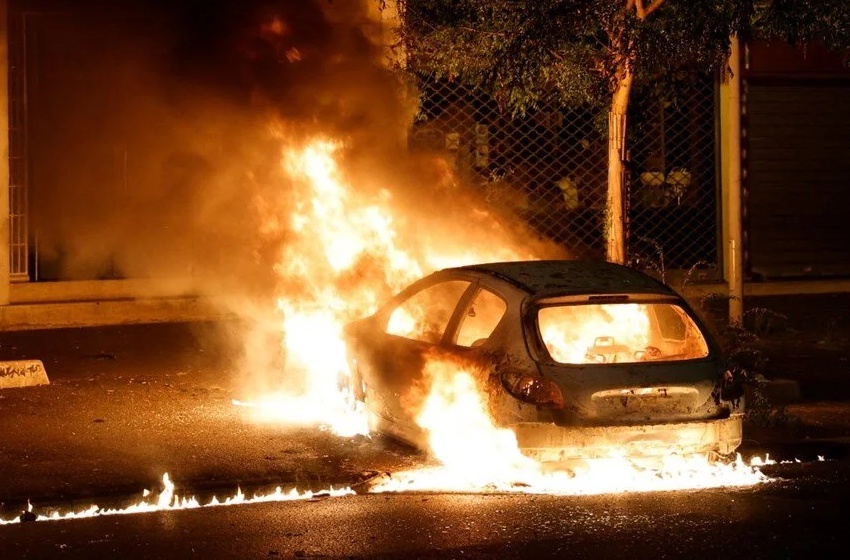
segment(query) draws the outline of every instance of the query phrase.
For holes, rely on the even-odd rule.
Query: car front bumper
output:
[[[561,462],[576,459],[606,458],[624,455],[630,457],[657,457],[673,453],[684,454],[705,453],[730,454],[740,445],[742,437],[742,415],[736,414],[724,419],[676,423],[630,426],[578,427],[564,427],[549,423],[525,422],[509,426],[516,434],[519,446],[523,453],[541,462]]]

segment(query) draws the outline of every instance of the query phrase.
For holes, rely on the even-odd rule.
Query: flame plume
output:
[[[286,218],[292,234],[276,267],[285,287],[278,299],[286,377],[299,379],[299,390],[268,394],[245,403],[259,419],[324,425],[339,435],[368,434],[362,409],[354,406],[341,381],[347,374],[345,350],[341,335],[344,323],[373,312],[380,300],[417,278],[440,267],[480,262],[542,258],[532,247],[522,247],[483,206],[466,210],[473,223],[463,225],[470,231],[487,231],[485,238],[471,234],[457,237],[458,223],[430,217],[430,223],[419,215],[399,213],[402,204],[389,190],[366,185],[352,186],[341,164],[346,154],[344,143],[323,137],[285,148],[281,165],[292,184],[295,210]],[[428,363],[429,384],[416,421],[429,433],[431,450],[443,467],[398,474],[373,488],[378,492],[406,490],[513,491],[571,494],[682,489],[759,484],[769,479],[755,466],[745,464],[740,457],[729,463],[710,463],[706,458],[670,455],[657,468],[642,468],[623,456],[589,462],[583,470],[551,472],[519,451],[513,431],[493,426],[476,380],[481,377],[453,363]],[[442,237],[434,233],[445,224],[449,234]]]
[[[284,223],[291,233],[275,268],[283,284],[277,303],[285,366],[280,389],[234,403],[251,409],[258,420],[319,424],[329,427],[335,433],[347,436],[367,433],[364,415],[349,397],[344,381],[349,376],[341,330],[345,323],[372,313],[383,299],[425,274],[440,268],[485,261],[535,258],[543,244],[518,242],[511,231],[503,226],[487,207],[457,189],[450,177],[443,176],[444,202],[444,208],[435,215],[403,213],[408,202],[397,199],[388,189],[364,184],[355,189],[340,164],[348,151],[344,143],[320,136],[299,144],[279,133],[284,145],[280,169],[291,185],[291,215],[266,217],[269,224]],[[467,234],[457,235],[458,229],[467,230]],[[446,235],[434,233],[446,229]]]

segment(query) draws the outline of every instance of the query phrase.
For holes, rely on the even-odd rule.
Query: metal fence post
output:
[[[743,316],[743,275],[742,216],[741,195],[742,191],[741,158],[741,102],[740,49],[738,37],[732,37],[729,64],[729,75],[722,86],[724,90],[721,126],[721,146],[726,148],[722,153],[723,167],[722,182],[724,254],[724,276],[728,286],[729,302],[729,324],[740,324]]]

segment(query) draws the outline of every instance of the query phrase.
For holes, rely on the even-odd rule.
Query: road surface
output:
[[[765,469],[779,480],[752,488],[585,497],[451,494],[360,495],[299,502],[271,503],[0,526],[0,560],[23,558],[125,558],[450,557],[748,557],[808,557],[843,547],[850,486],[850,403],[805,402],[808,420],[793,438],[777,437],[776,431],[746,431],[742,451],[804,461]],[[0,438],[0,504],[3,518],[29,498],[36,506],[57,505],[72,509],[136,496],[168,470],[179,484],[200,494],[278,483],[313,488],[360,480],[372,470],[393,472],[422,465],[423,458],[390,443],[338,437],[315,428],[257,424],[230,403],[245,394],[238,352],[214,331],[203,326],[165,325],[33,333],[5,333],[0,349],[3,359],[43,359],[52,384],[0,393],[0,423],[6,427]]]
[[[767,470],[777,479],[751,488],[591,496],[491,495],[418,493],[404,494],[369,494],[291,502],[255,504],[17,524],[0,527],[0,558],[46,558],[313,558],[493,558],[497,557],[758,558],[811,557],[815,554],[832,554],[846,546],[846,515],[850,501],[850,461],[840,460],[775,466]]]

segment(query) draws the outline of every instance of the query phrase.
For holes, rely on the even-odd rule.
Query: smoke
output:
[[[496,220],[479,195],[459,183],[446,162],[433,154],[410,154],[405,137],[416,112],[416,96],[383,61],[382,28],[366,1],[164,2],[122,3],[82,2],[93,9],[74,17],[36,17],[28,40],[38,46],[38,60],[27,62],[31,91],[32,229],[37,235],[39,279],[151,277],[172,290],[207,294],[250,327],[240,329],[252,372],[280,371],[284,358],[278,298],[317,300],[317,283],[329,283],[340,293],[374,283],[385,296],[392,287],[384,261],[366,254],[342,277],[318,269],[314,275],[291,273],[299,251],[321,251],[321,247],[308,245],[292,230],[291,215],[300,202],[295,196],[302,180],[282,165],[283,154],[318,136],[340,142],[334,156],[360,203],[391,194],[395,213],[404,218],[407,234],[400,240],[420,263],[424,247],[439,247],[446,239],[463,240],[469,248],[484,247],[524,234],[520,227]],[[520,244],[526,257],[561,254],[526,235]],[[366,310],[355,305],[349,315]]]

